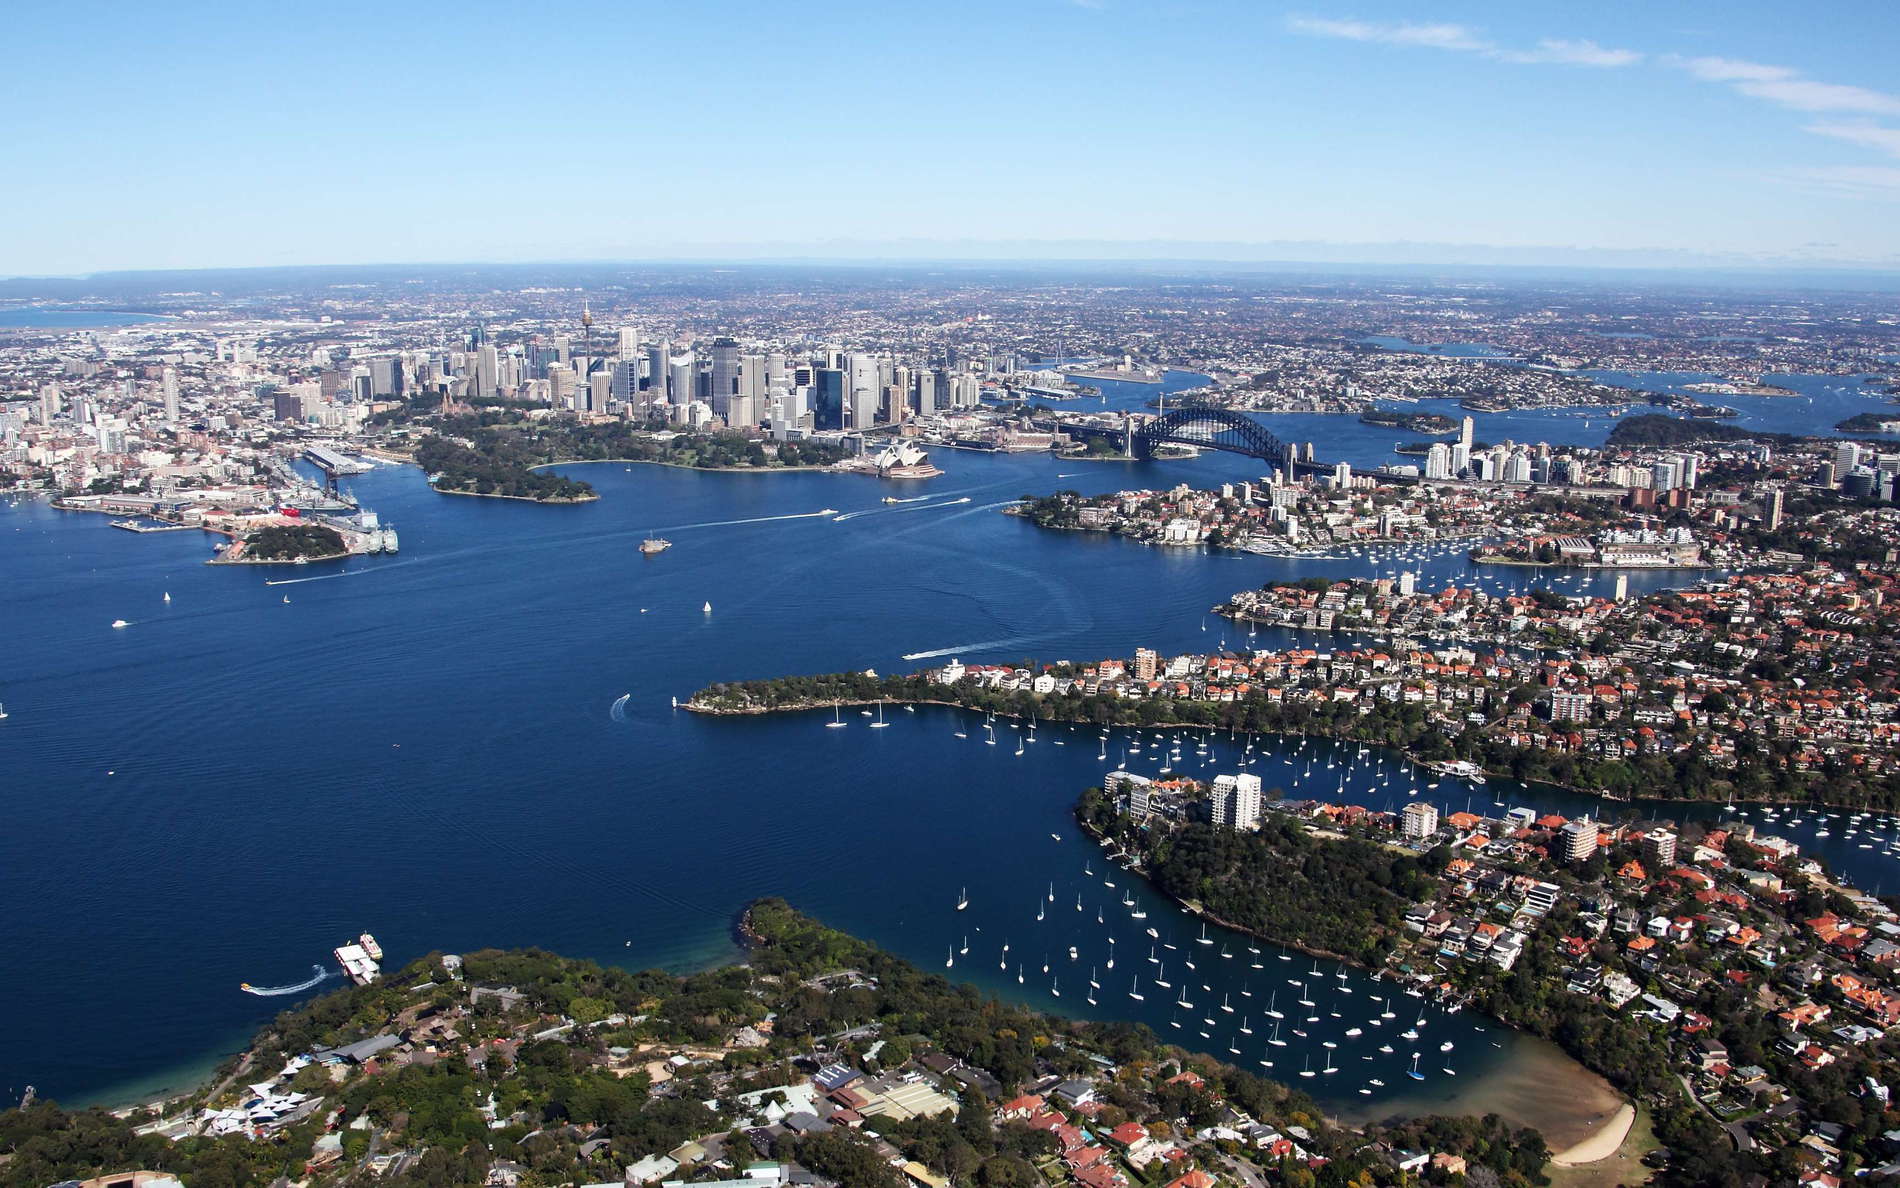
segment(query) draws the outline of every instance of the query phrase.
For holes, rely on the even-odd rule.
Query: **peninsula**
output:
[[[34,1188],[109,1172],[246,1188],[275,1183],[537,1186],[598,1182],[862,1188],[1208,1187],[1218,1182],[1387,1180],[1407,1165],[1489,1170],[1493,1183],[1530,1188],[1549,1158],[1542,1136],[1497,1120],[1424,1117],[1350,1129],[1330,1122],[1305,1094],[1160,1040],[1144,1027],[1059,1019],[989,998],[804,917],[780,900],[758,900],[737,922],[746,960],[686,977],[618,969],[534,950],[428,954],[369,984],[328,994],[278,1016],[202,1090],[139,1110],[68,1112],[48,1102],[0,1113],[0,1188]]]

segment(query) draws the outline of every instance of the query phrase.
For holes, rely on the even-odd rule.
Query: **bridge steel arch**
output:
[[[1257,420],[1238,411],[1219,408],[1188,406],[1172,410],[1137,429],[1133,435],[1131,451],[1134,457],[1144,459],[1152,457],[1156,446],[1165,442],[1224,450],[1248,455],[1278,463],[1284,460],[1287,448]]]

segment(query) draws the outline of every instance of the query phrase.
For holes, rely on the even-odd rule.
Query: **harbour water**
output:
[[[238,986],[295,984],[340,941],[368,928],[397,963],[434,949],[529,944],[629,965],[691,969],[731,957],[733,916],[749,898],[775,894],[931,969],[969,942],[948,973],[1045,1008],[1148,1022],[1165,1036],[1290,1080],[1347,1115],[1477,1094],[1535,1047],[1472,1017],[1426,1013],[1419,1044],[1380,1054],[1374,1034],[1418,1023],[1418,1000],[1394,1000],[1395,1020],[1367,1025],[1376,987],[1361,975],[1266,952],[1257,971],[1238,937],[1194,947],[1186,919],[1131,880],[1107,888],[1100,857],[1071,824],[1074,797],[1116,763],[1087,738],[1049,729],[1019,756],[947,709],[894,713],[892,729],[825,729],[826,715],[711,720],[671,710],[669,701],[712,681],[853,668],[908,670],[919,653],[986,661],[1127,656],[1138,644],[1185,652],[1242,640],[1205,608],[1269,579],[1392,569],[1389,558],[1294,560],[1147,547],[1101,536],[1043,532],[997,509],[1021,493],[1256,478],[1260,462],[1227,455],[1136,466],[942,452],[943,477],[903,485],[924,503],[882,505],[892,485],[820,473],[741,477],[617,463],[574,467],[604,498],[565,507],[435,496],[414,469],[386,467],[353,480],[355,493],[403,532],[403,554],[311,567],[292,584],[264,586],[273,572],[204,566],[210,541],[192,533],[133,535],[35,501],[0,502],[0,604],[10,643],[0,667],[0,769],[9,824],[0,834],[0,900],[16,909],[1,1002],[13,1018],[81,1021],[0,1033],[0,1094],[25,1087],[70,1102],[117,1100],[184,1083],[293,998],[259,999]],[[1301,778],[1315,744],[1267,763],[1262,779],[1298,795],[1399,804],[1414,777],[1396,761]],[[1261,1000],[1300,973],[1329,992],[1307,1036],[1269,1053]],[[1197,962],[1176,1030],[1164,992],[1128,999],[1128,976],[1149,982],[1148,925]],[[1804,824],[1783,830],[1870,887],[1892,871],[1887,850]],[[1427,577],[1520,589],[1550,580],[1532,571],[1470,567],[1455,548],[1409,562]],[[1491,796],[1573,814],[1589,800],[1493,784]],[[1368,444],[1334,433],[1335,455],[1369,466]],[[1449,781],[1429,795],[1454,808],[1474,793]],[[1638,590],[1693,576],[1635,573]],[[674,547],[643,558],[638,542],[657,533]],[[1607,590],[1613,576],[1587,575],[1566,588]],[[1126,892],[1149,913],[1141,927],[1119,903]],[[1330,1054],[1341,1072],[1300,1079]],[[1403,1075],[1417,1049],[1426,1082]],[[1087,1004],[1089,965],[1103,986]]]

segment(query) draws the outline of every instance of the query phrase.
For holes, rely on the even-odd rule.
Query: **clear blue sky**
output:
[[[1900,4],[1846,0],[1806,8],[1738,0],[1629,4],[1351,2],[1286,6],[1270,0],[840,0],[676,0],[672,2],[228,4],[13,0],[0,88],[9,169],[0,190],[0,274],[229,265],[721,255],[1212,255],[1298,256],[1304,244],[1374,245],[1344,252],[1374,259],[1412,243],[1609,251],[1900,265]]]

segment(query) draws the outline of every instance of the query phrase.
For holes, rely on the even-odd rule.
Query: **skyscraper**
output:
[[[714,340],[711,350],[711,368],[710,401],[715,416],[724,417],[728,415],[731,397],[737,392],[740,369],[740,355],[738,343],[730,337],[722,336]]]
[[[162,396],[164,421],[168,424],[175,424],[178,420],[178,403],[179,389],[175,367],[167,366],[162,371]]]
[[[671,359],[667,369],[667,380],[672,403],[681,406],[691,404],[697,397],[696,386],[697,360],[691,351]]]
[[[655,343],[646,348],[647,368],[648,402],[652,404],[664,404],[668,402],[668,376],[667,371],[668,349],[665,343]]]
[[[835,430],[844,428],[844,410],[846,398],[846,373],[842,369],[820,368],[814,372],[812,408],[814,428],[818,430]]]
[[[1836,446],[1834,461],[1834,477],[1837,482],[1845,479],[1860,463],[1860,448],[1857,443],[1850,441],[1843,441]]]
[[[372,398],[400,395],[403,389],[401,361],[398,356],[391,355],[373,358],[369,361],[370,391]]]
[[[1765,502],[1763,519],[1766,527],[1769,531],[1777,530],[1782,523],[1784,497],[1783,490],[1778,487],[1770,492]]]
[[[737,391],[762,405],[768,393],[768,370],[765,354],[752,353],[741,356]]]
[[[476,395],[484,397],[494,397],[498,392],[499,355],[494,345],[483,345],[477,352],[475,363],[475,381]]]
[[[1473,416],[1467,415],[1461,419],[1459,442],[1468,453],[1474,445],[1474,434],[1475,424]]]
[[[846,359],[847,391],[846,426],[855,429],[868,428],[874,423],[880,392],[877,357],[870,355],[853,353]]]

